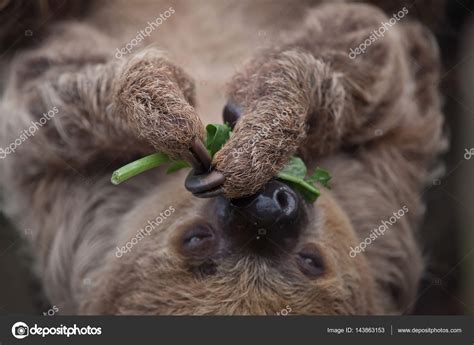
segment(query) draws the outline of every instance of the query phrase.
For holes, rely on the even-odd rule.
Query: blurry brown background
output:
[[[450,133],[451,149],[445,156],[446,173],[442,179],[433,182],[432,187],[422,196],[427,200],[428,212],[419,237],[427,266],[425,277],[421,283],[417,300],[412,312],[416,314],[474,314],[474,157],[468,161],[464,157],[466,149],[474,148],[474,39],[474,0],[424,0],[412,1],[371,0],[390,15],[405,6],[409,11],[408,17],[416,18],[426,24],[435,34],[440,46],[443,63],[442,81],[440,87],[445,102],[446,130]],[[15,232],[4,216],[0,212],[0,314],[13,313],[30,313],[41,314],[50,308],[42,296],[40,285],[31,272],[31,262],[21,238],[18,234],[27,235],[27,229],[19,229]],[[15,57],[13,53],[17,47],[37,44],[47,21],[51,22],[57,17],[68,15],[70,9],[65,1],[53,1],[61,6],[55,13],[38,22],[25,19],[5,16],[9,6],[24,6],[24,13],[38,12],[38,18],[45,9],[35,5],[35,1],[12,1],[0,0],[0,18],[8,18],[8,24],[15,26],[16,35],[5,37],[0,34],[0,94],[2,89],[4,62]],[[9,196],[0,192],[0,210],[2,201]],[[2,20],[2,27],[7,23]]]

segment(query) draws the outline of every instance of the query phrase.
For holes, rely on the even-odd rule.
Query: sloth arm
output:
[[[353,59],[349,57],[350,49],[356,47],[362,42],[388,18],[379,10],[371,6],[356,4],[322,5],[308,11],[302,25],[295,30],[286,33],[275,47],[260,53],[231,80],[227,99],[243,112],[235,128],[233,137],[214,158],[214,166],[226,176],[225,191],[228,196],[235,197],[251,194],[257,190],[280,170],[290,156],[298,152],[308,161],[346,149],[351,149],[377,139],[378,129],[387,132],[396,127],[401,118],[399,113],[393,111],[404,90],[403,84],[409,79],[406,58],[399,33],[394,28],[371,44],[364,53]],[[245,146],[252,139],[254,144],[246,150],[238,149]],[[268,131],[272,136],[261,136]]]
[[[381,11],[371,6],[359,4],[330,4],[309,10],[303,25],[285,35],[280,44],[256,56],[231,82],[228,95],[229,103],[242,110],[242,116],[236,125],[232,138],[214,158],[213,165],[227,177],[224,186],[227,195],[237,197],[255,192],[279,170],[293,153],[301,154],[310,167],[318,165],[328,169],[333,176],[331,193],[348,216],[361,242],[385,220],[404,207],[408,210],[390,229],[365,251],[380,290],[380,302],[388,304],[386,310],[406,313],[415,295],[422,269],[422,260],[415,233],[424,209],[421,199],[423,188],[434,179],[437,173],[436,158],[447,146],[442,132],[442,117],[439,90],[439,58],[436,46],[423,27],[404,18],[366,47],[365,52],[352,58],[348,55],[389,20]]]
[[[13,130],[3,141],[5,146],[16,138],[19,129],[26,129],[34,122],[44,121],[44,114],[53,109],[58,112],[28,138],[28,149],[21,150],[22,156],[36,172],[51,169],[62,170],[71,168],[84,172],[113,161],[126,162],[135,157],[160,150],[178,158],[194,138],[204,136],[204,128],[194,108],[194,85],[191,79],[178,67],[169,62],[160,51],[149,49],[118,60],[113,55],[117,43],[89,26],[75,23],[65,23],[52,28],[51,36],[40,47],[22,54],[12,64],[12,71],[2,103],[3,111],[15,114],[5,119]]]

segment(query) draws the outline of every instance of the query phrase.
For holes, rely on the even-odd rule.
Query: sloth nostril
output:
[[[281,212],[287,216],[291,216],[294,215],[297,210],[298,205],[297,204],[297,197],[294,192],[293,192],[289,189],[285,188],[281,188],[283,189],[278,189],[275,194],[276,198],[275,199],[276,203],[281,211]]]
[[[288,222],[292,221],[297,217],[299,208],[298,196],[296,194],[291,188],[284,184],[283,184],[274,191],[273,198],[277,211],[278,209],[279,218],[284,222]]]
[[[264,227],[274,225],[278,226],[284,224],[294,221],[298,216],[300,205],[297,194],[289,187],[278,181],[273,180],[266,184],[260,192],[252,196],[232,201],[232,205],[236,207],[242,212],[246,213],[256,221],[260,227]]]
[[[288,198],[288,197],[287,193],[280,191],[278,191],[277,194],[277,201],[280,206],[280,208],[285,209],[286,209],[289,203]]]
[[[276,180],[270,180],[257,194],[244,198],[232,200],[226,209],[229,216],[224,223],[229,230],[229,234],[240,243],[247,243],[251,239],[255,239],[256,243],[246,246],[252,249],[254,249],[266,255],[271,253],[276,247],[284,247],[288,249],[294,246],[296,243],[302,227],[306,220],[306,214],[302,203],[299,196],[288,185]]]

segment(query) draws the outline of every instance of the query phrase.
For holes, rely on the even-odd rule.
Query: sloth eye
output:
[[[196,248],[200,246],[207,241],[211,240],[214,236],[212,231],[209,226],[203,225],[197,225],[188,231],[184,237],[183,244],[190,249]]]
[[[298,253],[296,260],[299,267],[301,271],[305,274],[309,276],[316,277],[321,276],[324,272],[325,268],[323,259],[318,250],[313,248],[304,250]]]
[[[216,235],[214,230],[211,226],[207,224],[200,224],[195,224],[187,229],[184,233],[182,237],[181,244],[181,252],[184,256],[192,258],[201,259],[211,256],[215,253],[217,247],[216,240]]]

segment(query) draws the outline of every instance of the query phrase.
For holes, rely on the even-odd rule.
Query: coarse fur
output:
[[[439,59],[436,43],[421,25],[404,17],[353,60],[348,51],[358,46],[389,17],[374,6],[347,3],[315,4],[306,1],[242,2],[143,1],[137,2],[116,1],[106,6],[98,3],[82,23],[67,21],[51,26],[49,36],[39,46],[14,56],[1,105],[1,148],[6,147],[54,106],[59,112],[1,161],[1,179],[6,198],[4,208],[20,229],[33,229],[28,238],[48,299],[65,314],[274,314],[289,305],[296,314],[398,314],[410,311],[423,267],[415,232],[425,210],[420,195],[437,174],[437,156],[447,146],[442,134],[441,98],[438,91]],[[325,190],[314,205],[306,205],[308,217],[295,248],[280,251],[279,257],[260,256],[241,248],[226,248],[203,260],[185,256],[180,247],[182,235],[199,222],[219,229],[216,200],[197,199],[184,189],[185,172],[168,175],[153,170],[116,187],[110,184],[111,171],[130,160],[158,150],[180,158],[195,138],[204,138],[204,124],[221,121],[219,113],[227,101],[243,111],[230,140],[214,158],[213,167],[225,175],[225,196],[233,198],[254,194],[266,184],[294,153],[300,154],[309,167],[321,166],[333,173],[332,190]],[[171,7],[174,11],[142,44],[120,58],[114,56],[144,25]],[[324,262],[324,273],[316,278],[307,276],[296,266],[295,257],[303,247],[319,252]],[[409,210],[361,253],[351,258],[350,250],[404,206]],[[175,212],[119,258],[115,249],[124,245],[170,206]]]

